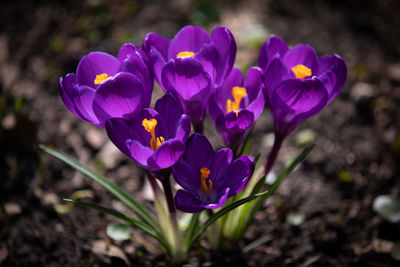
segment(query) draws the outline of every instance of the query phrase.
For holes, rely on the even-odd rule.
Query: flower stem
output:
[[[283,136],[275,134],[275,138],[272,150],[271,151],[269,154],[266,165],[264,174],[266,175],[268,174],[277,158],[278,153],[285,137],[286,136]]]

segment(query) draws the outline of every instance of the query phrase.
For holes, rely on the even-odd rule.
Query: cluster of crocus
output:
[[[274,150],[279,150],[281,141],[301,122],[322,110],[341,90],[346,79],[346,66],[342,58],[337,55],[318,58],[313,48],[302,44],[290,49],[283,40],[275,36],[270,37],[261,48],[258,67],[251,67],[244,78],[242,71],[233,66],[236,53],[236,43],[230,31],[224,27],[216,27],[211,34],[196,26],[186,26],[170,40],[154,33],[147,34],[142,49],[132,44],[122,45],[117,58],[102,52],[94,52],[82,57],[75,74],[69,74],[59,80],[61,96],[68,109],[79,118],[107,130],[108,136],[118,148],[140,166],[155,174],[162,172],[163,178],[172,171],[175,181],[184,189],[178,191],[175,197],[175,207],[186,212],[199,212],[205,209],[215,209],[221,207],[228,199],[241,191],[252,175],[255,161],[249,156],[237,156],[227,147],[215,152],[206,137],[202,135],[204,118],[208,110],[216,128],[228,147],[245,136],[262,112],[267,101],[272,112],[278,144]],[[154,109],[149,108],[155,78],[166,94],[156,102]],[[196,132],[189,137],[192,124]]]

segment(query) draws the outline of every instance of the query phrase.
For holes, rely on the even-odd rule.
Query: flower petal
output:
[[[60,77],[58,82],[60,94],[64,103],[65,106],[78,118],[83,120],[79,113],[76,109],[73,99],[73,96],[79,89],[76,83],[76,79],[75,74],[71,73],[69,73],[64,77]]]
[[[265,72],[264,73],[264,94],[267,99],[271,102],[272,98],[272,95],[277,85],[283,81],[291,78],[291,75],[289,69],[282,63],[281,59],[277,58],[276,58],[269,64]]]
[[[184,161],[190,165],[195,172],[200,172],[201,167],[206,167],[209,161],[214,155],[214,151],[211,145],[205,136],[201,134],[195,133],[189,139],[187,143],[187,147],[184,156]]]
[[[126,144],[128,148],[130,153],[130,157],[139,165],[145,168],[148,168],[148,160],[154,153],[154,151],[150,148],[146,146],[144,146],[137,141],[132,139],[126,140]]]
[[[128,156],[130,157],[131,154],[126,142],[128,140],[131,138],[129,134],[130,130],[130,126],[128,121],[122,118],[113,118],[106,121],[106,126],[107,134],[110,139],[115,145],[118,149]]]
[[[177,128],[177,124],[180,119],[182,114],[183,114],[183,110],[181,104],[178,99],[174,97],[172,92],[167,92],[163,97],[158,100],[157,101],[155,105],[155,109],[160,115],[163,118],[166,125],[169,136],[174,137],[175,137]]]
[[[318,113],[327,105],[328,95],[323,85],[320,80],[315,78],[313,79],[307,79],[303,80],[299,79],[292,79],[284,81],[277,87],[272,96],[272,100],[270,103],[272,112],[274,116],[275,128],[282,134],[286,134],[303,121],[309,117]]]
[[[196,172],[195,173],[191,166],[184,161],[178,161],[172,168],[172,173],[176,182],[185,190],[189,192],[194,195],[197,195],[197,192],[202,189],[201,188],[200,171]]]
[[[306,44],[299,44],[292,49],[287,52],[283,58],[282,61],[286,66],[289,70],[290,69],[295,66],[301,64],[311,69],[312,75],[313,76],[317,74],[319,69],[318,64],[318,58],[316,53],[314,49],[310,46]]]
[[[255,166],[254,160],[250,157],[246,155],[243,155],[232,162],[229,166],[227,170],[226,177],[223,186],[231,189],[229,196],[230,197],[239,193],[245,186],[252,175],[254,170]]]
[[[138,78],[142,82],[144,89],[144,106],[147,107],[150,105],[151,98],[154,82],[153,76],[149,69],[148,59],[145,53],[138,47],[132,44],[124,44],[121,48],[118,55],[118,59],[122,62],[120,69],[120,71],[128,72],[132,74]]]
[[[206,203],[202,205],[204,208],[209,209],[216,209],[222,207],[226,202],[229,196],[230,189],[228,188],[227,188],[219,194],[211,203]]]
[[[216,99],[216,101],[220,108],[226,112],[226,104],[228,99],[229,99],[233,100],[232,91],[233,87],[237,86],[242,87],[244,82],[244,78],[242,73],[240,69],[234,67],[227,77],[224,81],[221,87],[217,89],[215,93]]]
[[[213,189],[217,191],[221,191],[221,184],[222,186],[225,182],[227,169],[233,158],[233,154],[232,150],[227,148],[224,148],[217,151],[214,156],[209,162],[207,166],[209,168],[210,172],[209,178],[212,180],[213,184]]]
[[[324,85],[327,90],[329,97],[328,104],[336,97],[343,87],[347,77],[347,68],[345,62],[339,55],[335,55],[331,57],[327,56],[321,57],[320,62],[320,76],[318,77]]]
[[[96,85],[94,83],[96,76],[97,75],[105,73],[109,76],[114,76],[118,72],[120,65],[120,61],[116,58],[106,53],[100,52],[92,52],[82,58],[77,68],[76,75],[77,83],[80,85],[86,85],[95,89]]]
[[[144,108],[143,93],[144,95],[144,88],[139,79],[137,79],[134,75],[123,72],[117,74],[115,77],[105,81],[100,85],[96,93],[93,103],[93,109],[101,124],[104,125],[105,121],[110,118],[115,117],[131,118]]]
[[[104,125],[100,123],[100,122],[95,114],[94,115],[93,108],[93,101],[95,96],[96,90],[88,86],[80,86],[78,91],[74,93],[73,97],[73,101],[75,104],[76,110],[79,114],[82,119],[87,121],[99,127],[104,128]]]
[[[162,169],[170,167],[176,163],[183,154],[185,150],[185,146],[184,143],[177,139],[170,139],[163,142],[159,148],[155,151],[153,155],[149,157],[147,166],[151,169],[156,170]]]
[[[168,61],[168,52],[169,46],[171,41],[160,35],[154,33],[150,33],[148,34],[147,34],[143,42],[142,46],[144,51],[148,53],[153,49],[157,50],[159,54],[163,59],[164,61]]]
[[[169,59],[174,59],[181,52],[187,51],[195,53],[199,52],[203,45],[210,42],[210,38],[206,31],[200,27],[188,25],[181,29],[175,36],[171,42],[169,47],[168,56]]]
[[[184,212],[191,213],[196,213],[200,212],[205,209],[205,208],[201,206],[201,201],[197,199],[191,194],[183,190],[178,190],[175,197],[175,202],[176,208]]]
[[[210,79],[208,75],[204,70],[201,64],[195,60],[191,58],[177,58],[177,59],[169,61],[163,69],[162,74],[162,78],[163,84],[167,90],[171,90],[176,92],[185,100],[190,100],[194,96],[203,91],[210,91]]]
[[[269,39],[265,42],[261,48],[260,52],[259,61],[258,63],[261,69],[265,70],[268,66],[270,62],[271,62],[276,58],[280,58],[284,56],[289,49],[287,45],[284,40],[274,35],[271,35]]]
[[[219,62],[220,60],[217,76],[215,82],[215,86],[221,85],[227,75],[230,73],[235,61],[236,53],[237,48],[235,40],[232,34],[228,28],[219,26],[215,28],[211,34],[211,39],[215,47],[217,48],[219,56]]]
[[[219,60],[219,55],[217,50],[214,45],[210,44],[205,44],[202,48],[194,57],[203,67],[203,68],[208,74],[210,78],[213,82],[217,79],[218,71],[220,66],[219,65],[220,61]]]

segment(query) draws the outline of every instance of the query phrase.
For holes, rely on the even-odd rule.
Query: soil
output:
[[[108,238],[105,232],[107,225],[116,219],[78,206],[66,214],[56,213],[55,207],[78,190],[85,190],[87,200],[124,211],[124,207],[101,187],[59,161],[40,151],[38,145],[42,143],[74,156],[111,179],[142,202],[151,206],[143,172],[111,145],[103,131],[76,118],[63,106],[57,87],[58,78],[75,70],[80,58],[89,52],[98,50],[116,54],[121,43],[130,42],[140,45],[147,32],[156,32],[170,38],[183,26],[189,24],[201,25],[209,31],[217,25],[224,25],[231,29],[238,43],[237,64],[245,67],[256,63],[259,46],[248,36],[261,30],[283,37],[290,45],[309,43],[320,55],[337,53],[345,59],[348,69],[348,79],[341,94],[319,114],[305,122],[286,139],[274,169],[276,173],[282,170],[284,163],[301,151],[297,136],[310,128],[315,135],[312,142],[317,146],[297,170],[289,176],[259,212],[236,251],[213,252],[203,243],[191,252],[189,262],[194,266],[397,266],[399,262],[391,257],[390,248],[400,240],[400,224],[386,222],[371,209],[375,196],[384,195],[400,196],[399,164],[400,154],[400,37],[400,4],[397,0],[335,1],[310,0],[294,1],[265,0],[245,1],[163,1],[159,0],[141,1],[95,0],[77,1],[3,1],[0,13],[0,93],[1,97],[0,166],[0,266],[168,266],[168,261],[154,240],[148,239],[140,230],[134,230],[133,241],[116,242]],[[267,108],[257,123],[252,151],[262,153],[263,160],[271,148],[268,141],[273,128],[271,117]],[[302,215],[306,219],[299,225],[293,225],[286,218],[293,213]],[[210,129],[207,133],[216,143],[221,139]],[[158,87],[154,96],[161,95]]]

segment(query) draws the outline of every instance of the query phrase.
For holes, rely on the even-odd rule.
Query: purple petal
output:
[[[191,129],[191,122],[188,116],[184,114],[183,114],[177,124],[175,136],[178,140],[180,140],[185,143],[188,136],[189,136]]]
[[[186,26],[179,31],[171,42],[169,47],[168,56],[169,59],[174,59],[180,52],[187,51],[195,53],[199,52],[203,45],[210,42],[210,38],[206,31],[199,27],[195,26]]]
[[[132,74],[138,78],[144,86],[144,106],[147,107],[150,105],[151,98],[154,82],[153,77],[149,69],[148,60],[146,54],[136,46],[132,44],[124,44],[121,48],[117,58],[122,62],[120,69],[120,71],[128,72]]]
[[[276,58],[269,64],[264,74],[264,93],[267,98],[268,98],[270,102],[272,98],[272,95],[277,85],[283,81],[286,80],[290,79],[291,77],[290,71],[286,67],[279,58]]]
[[[219,69],[217,77],[215,82],[217,86],[221,85],[225,78],[230,72],[234,64],[236,53],[237,48],[235,40],[228,28],[224,27],[216,27],[213,31],[211,35],[212,42],[217,49],[219,54]]]
[[[105,121],[110,118],[115,117],[131,118],[144,108],[144,103],[143,99],[144,89],[140,81],[132,74],[121,72],[116,75],[115,77],[105,81],[100,85],[96,93],[93,104],[93,109],[101,124],[104,125]]]
[[[116,58],[106,53],[100,52],[93,52],[83,57],[79,63],[76,73],[76,77],[78,85],[85,85],[94,88],[97,86],[94,83],[96,76],[97,75],[105,73],[109,76],[114,76],[118,72],[120,65],[120,61]]]
[[[87,121],[99,127],[104,128],[104,124],[100,123],[100,122],[97,117],[93,111],[93,101],[95,97],[96,91],[96,90],[90,87],[86,86],[80,86],[78,92],[74,93],[73,100],[75,104],[76,110],[79,114],[82,119]]]
[[[248,71],[246,77],[246,81],[244,86],[246,89],[248,97],[249,102],[252,102],[258,95],[262,88],[263,80],[263,74],[261,68],[257,67],[251,67]]]
[[[292,49],[287,52],[283,58],[282,61],[286,66],[289,70],[290,69],[297,65],[301,64],[311,69],[312,75],[313,76],[317,74],[319,69],[318,64],[318,58],[316,53],[314,49],[310,46],[306,44],[299,44]]]
[[[335,55],[331,57],[325,56],[320,59],[320,76],[318,77],[324,85],[327,90],[329,97],[328,104],[336,97],[343,87],[346,80],[347,74],[347,68],[345,62],[339,55]]]
[[[200,169],[207,166],[209,161],[214,155],[214,151],[211,145],[205,136],[201,134],[195,133],[188,139],[186,151],[184,155],[184,161],[189,164],[192,168],[194,172],[199,172],[200,174]]]
[[[211,209],[216,209],[222,207],[226,202],[229,196],[230,189],[228,188],[227,188],[219,194],[215,199],[215,200],[210,203],[204,204],[203,205],[204,208]]]
[[[201,201],[197,199],[191,194],[183,190],[178,190],[175,197],[175,202],[176,208],[184,212],[191,213],[196,213],[200,212],[205,209],[205,208],[201,206]]]
[[[208,74],[212,81],[215,81],[217,77],[219,66],[219,55],[217,49],[211,44],[205,44],[202,48],[194,57],[203,67],[204,69]]]
[[[289,50],[287,45],[284,40],[274,35],[270,35],[272,36],[265,42],[261,48],[260,53],[258,65],[264,70],[268,67],[269,63],[276,58],[280,58],[284,56],[288,50]]]
[[[131,154],[126,142],[128,140],[131,138],[129,134],[130,130],[130,126],[127,120],[126,120],[122,118],[113,118],[106,121],[106,128],[108,136],[118,149],[128,156],[132,155]]]
[[[69,74],[68,74],[64,77],[60,77],[58,82],[60,94],[64,103],[64,104],[74,115],[83,120],[83,119],[78,112],[73,101],[73,96],[79,89],[76,83],[76,81],[75,74],[71,73]]]
[[[300,123],[309,117],[318,113],[327,105],[328,95],[322,83],[317,79],[291,79],[283,82],[277,87],[272,96],[272,100],[270,103],[272,112],[274,116],[275,127],[283,134],[286,134]]]
[[[254,117],[254,121],[256,121],[264,109],[265,103],[265,97],[263,91],[264,90],[260,90],[257,96],[245,109],[253,113]]]
[[[246,155],[243,155],[232,162],[229,166],[227,170],[223,186],[230,188],[230,192],[229,197],[238,194],[244,187],[252,175],[254,170],[255,166],[254,160],[250,157]]]
[[[150,169],[157,170],[166,168],[170,167],[176,163],[183,154],[185,150],[185,145],[180,140],[176,139],[171,139],[165,141],[154,153],[148,160],[148,165],[147,165]]]
[[[202,189],[201,188],[200,171],[196,172],[194,172],[194,171],[190,165],[183,161],[178,161],[172,168],[172,173],[174,177],[176,182],[185,190],[197,196],[197,192]]]
[[[209,103],[208,110],[215,124],[219,117],[224,116],[224,115],[226,111],[226,105],[223,109],[222,106],[224,105],[218,105],[216,101],[216,93],[215,93],[213,94],[212,94],[209,100]]]
[[[151,148],[144,146],[137,141],[135,140],[130,139],[126,141],[126,144],[130,152],[130,157],[139,165],[145,168],[148,168],[148,160],[154,153],[154,152]]]
[[[237,115],[235,111],[233,111],[228,113],[225,117],[225,125],[226,129],[235,129],[243,131],[250,127],[254,122],[254,114],[251,112],[245,109],[240,109]]]
[[[148,53],[153,49],[157,50],[159,54],[162,58],[165,61],[163,62],[168,61],[168,52],[169,46],[171,41],[160,35],[153,33],[148,33],[145,38],[142,46],[144,50]]]
[[[167,90],[171,90],[176,92],[185,100],[190,100],[193,96],[197,95],[202,91],[210,91],[210,79],[208,75],[204,70],[201,64],[195,60],[191,58],[178,58],[174,60],[170,60],[167,64],[163,69],[162,74],[162,78],[163,84]],[[208,97],[207,99],[204,101],[208,101]]]
[[[226,105],[227,99],[229,99],[233,100],[232,91],[233,87],[237,86],[242,87],[244,82],[244,78],[242,72],[238,68],[234,67],[228,76],[223,83],[221,87],[217,89],[215,93],[216,95],[216,101],[219,106],[222,110],[226,111]]]
[[[166,125],[169,136],[174,137],[175,137],[177,128],[178,121],[180,120],[182,113],[183,115],[183,110],[181,105],[178,99],[175,98],[171,92],[167,92],[164,96],[157,101],[155,105],[155,109],[160,115],[163,119]]]
[[[225,184],[224,178],[225,180],[226,175],[225,175],[229,165],[231,163],[233,156],[233,151],[227,148],[224,148],[217,151],[214,156],[209,162],[207,167],[209,168],[210,172],[209,178],[212,180],[213,184],[213,190],[219,191],[223,189],[219,186]],[[224,190],[226,187],[223,188]]]

